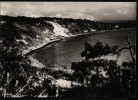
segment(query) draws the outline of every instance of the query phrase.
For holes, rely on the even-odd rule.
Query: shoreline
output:
[[[52,41],[45,44],[44,45],[37,48],[33,50],[32,50],[25,54],[27,56],[32,54],[38,50],[44,48],[46,46],[48,46],[58,41],[61,41],[59,40],[54,40],[56,41]]]
[[[38,45],[38,49],[36,46],[36,49],[32,50],[31,50],[27,53],[23,54],[27,56],[32,55],[32,54],[40,49],[45,48],[47,45],[47,47],[51,45],[52,44],[56,43],[56,42],[68,39],[73,38],[80,36],[91,35],[97,34],[101,34],[105,32],[112,31],[119,31],[131,29],[133,28],[126,28],[127,29],[123,29],[109,30],[103,30],[96,32],[88,32],[90,33],[86,32],[88,33],[74,35],[67,37],[62,38],[64,39],[57,39],[53,41],[46,43],[43,45],[39,47]],[[136,27],[132,27],[134,28]]]
[[[27,56],[33,54],[35,52],[40,49],[55,43],[59,41],[66,40],[67,39],[74,38],[78,36],[91,35],[99,32],[95,32],[93,33],[89,33],[81,34],[73,35],[69,37],[65,37],[62,39],[58,39],[47,43],[33,50],[31,50],[27,53],[24,54]]]

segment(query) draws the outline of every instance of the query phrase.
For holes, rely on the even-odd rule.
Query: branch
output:
[[[18,92],[18,93],[15,94],[15,96],[19,94],[28,84],[32,77],[30,76],[27,82],[27,84],[22,87]]]
[[[120,49],[116,52],[113,53],[117,53],[117,54],[121,52],[122,50],[126,49],[130,50],[131,48],[135,48],[134,44],[133,46],[128,47],[124,47]]]
[[[130,50],[129,49],[131,48],[127,47],[125,47],[120,49],[116,52],[119,53],[123,50],[126,49]]]
[[[38,94],[35,96],[33,97],[37,97],[41,95],[45,92],[46,89],[45,89],[39,94]]]
[[[131,48],[130,49],[129,48],[130,52],[133,62],[135,63],[135,61]],[[126,36],[129,47],[131,47],[131,46],[128,36]]]

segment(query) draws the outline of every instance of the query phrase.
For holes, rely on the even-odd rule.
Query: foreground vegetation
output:
[[[132,98],[136,96],[135,92],[136,84],[136,67],[134,58],[133,60],[129,62],[124,62],[119,65],[117,63],[117,59],[115,60],[97,59],[95,60],[94,58],[98,57],[112,53],[114,55],[119,55],[116,57],[119,57],[121,51],[124,49],[132,50],[133,46],[129,48],[125,48],[117,49],[119,47],[115,46],[109,46],[108,44],[104,44],[101,42],[97,41],[97,42],[94,46],[88,45],[88,48],[85,47],[85,49],[82,53],[82,56],[85,56],[85,60],[78,62],[73,62],[72,64],[72,68],[74,71],[73,78],[78,82],[82,84],[80,86],[76,86],[68,91],[67,91],[66,95],[70,95],[77,94],[79,95],[73,95],[76,97],[93,97],[91,98],[98,97],[102,97],[100,98],[108,97],[106,98],[115,97],[128,97]],[[85,52],[90,51],[89,55]],[[132,57],[133,58],[133,54]]]

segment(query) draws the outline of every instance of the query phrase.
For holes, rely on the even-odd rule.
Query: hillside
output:
[[[0,41],[2,43],[4,39],[10,39],[11,36],[15,38],[11,41],[11,39],[10,42],[14,42],[19,45],[18,46],[22,52],[24,54],[41,47],[51,42],[59,40],[78,35],[93,34],[100,31],[109,30],[113,30],[126,28],[135,27],[136,25],[135,21],[116,22],[96,22],[84,19],[85,20],[79,19],[54,18],[48,17],[33,18],[21,16],[17,17],[5,16],[0,16],[0,28],[1,32]]]

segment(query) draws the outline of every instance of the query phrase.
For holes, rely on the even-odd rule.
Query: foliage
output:
[[[72,92],[76,88],[78,88],[80,90],[89,88],[91,92],[90,92],[86,95],[81,91],[79,95],[84,98],[91,94],[93,96],[88,96],[91,97],[96,97],[94,96],[103,97],[127,97],[131,96],[131,97],[135,96],[135,85],[136,79],[135,74],[136,76],[135,67],[136,67],[134,62],[124,62],[120,65],[118,65],[116,60],[110,60],[100,59],[100,58],[95,60],[90,58],[94,58],[104,55],[107,55],[111,53],[117,53],[117,50],[118,46],[110,46],[107,44],[104,45],[104,44],[98,41],[93,47],[91,45],[89,49],[88,47],[87,49],[86,46],[84,51],[88,50],[92,50],[92,52],[88,54],[90,55],[85,55],[85,57],[89,56],[89,58],[89,59],[84,60],[79,62],[72,62],[72,67],[71,67],[74,72],[73,76],[75,81],[81,83],[81,86],[76,86],[71,90]],[[74,92],[77,94],[78,92],[79,91]],[[67,92],[68,94],[68,91]]]
[[[86,60],[91,59],[89,58],[94,58],[105,55],[112,53],[116,53],[117,49],[118,51],[118,46],[114,45],[115,46],[110,46],[107,44],[105,44],[101,42],[97,41],[97,43],[93,46],[92,47],[89,43],[85,43],[85,47],[84,45],[85,50],[83,51],[82,51],[81,55],[83,58],[84,56]]]

